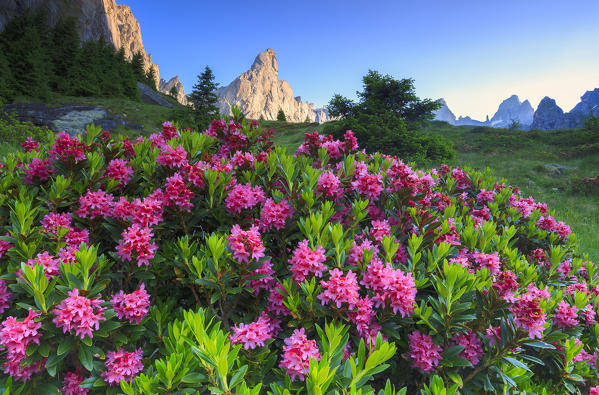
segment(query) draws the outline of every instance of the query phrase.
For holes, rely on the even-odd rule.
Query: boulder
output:
[[[154,104],[166,107],[172,108],[174,106],[161,96],[161,94],[151,88],[151,87],[140,82],[136,82],[140,93],[141,100],[145,103],[150,104]]]

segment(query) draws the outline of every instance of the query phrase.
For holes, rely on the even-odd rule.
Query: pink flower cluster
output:
[[[33,158],[25,170],[25,174],[24,181],[26,183],[33,184],[37,182],[42,182],[48,180],[57,170],[52,166],[52,162],[50,158],[43,159],[37,158]]]
[[[551,232],[557,233],[561,238],[566,239],[571,234],[571,230],[569,226],[562,221],[558,222],[551,216],[547,216],[545,217],[541,217],[537,222],[537,226],[541,229]]]
[[[122,239],[117,246],[117,253],[123,261],[131,261],[134,256],[139,268],[143,264],[148,266],[150,265],[149,261],[154,258],[155,251],[158,249],[157,243],[152,243],[152,238],[153,234],[150,228],[142,227],[138,224],[134,224],[122,232]]]
[[[47,232],[56,234],[58,230],[58,227],[70,228],[72,221],[72,216],[68,213],[50,213],[45,215],[41,222],[44,229]]]
[[[137,374],[143,370],[142,358],[143,352],[141,348],[133,352],[126,352],[122,348],[116,351],[106,353],[107,358],[105,363],[106,371],[100,374],[110,386],[119,386],[121,381],[124,380],[129,383],[134,379]]]
[[[67,372],[63,381],[63,386],[61,389],[63,395],[84,395],[88,394],[89,390],[80,386],[84,379],[79,373],[71,372]]]
[[[69,332],[74,329],[75,335],[83,339],[86,335],[93,339],[92,329],[98,330],[100,322],[107,319],[102,315],[106,309],[100,305],[105,302],[101,298],[90,299],[79,295],[79,290],[75,288],[67,294],[70,295],[54,308],[53,312],[56,316],[53,320],[57,328],[62,328],[64,333]]]
[[[262,264],[259,268],[253,271],[249,277],[259,275],[263,277],[250,279],[249,286],[258,292],[262,289],[267,290],[271,288],[275,281],[272,275],[276,273],[273,269],[273,266],[270,259]]]
[[[274,227],[275,229],[279,230],[285,227],[286,219],[293,217],[293,209],[286,199],[282,199],[280,203],[275,203],[273,199],[269,198],[265,202],[262,208],[261,215],[261,227],[266,230]]]
[[[131,323],[140,324],[147,314],[148,314],[150,302],[150,296],[145,289],[145,285],[142,283],[139,289],[131,293],[127,294],[122,290],[113,296],[111,300],[111,304],[116,314],[119,319],[126,319]]]
[[[38,254],[35,258],[27,260],[26,265],[33,268],[37,264],[41,264],[43,267],[45,276],[49,279],[59,274],[60,264],[60,260],[55,258],[46,251],[45,252]]]
[[[85,143],[80,141],[76,138],[73,138],[64,132],[59,132],[56,136],[54,144],[48,152],[49,156],[54,159],[59,161],[72,160],[75,162],[79,162],[86,159],[86,153],[90,148]]]
[[[10,316],[3,321],[0,330],[0,345],[6,348],[6,357],[7,361],[3,364],[4,372],[17,379],[24,381],[28,381],[32,374],[40,372],[45,361],[41,360],[31,365],[21,365],[22,360],[27,356],[26,351],[28,346],[35,344],[39,345],[41,336],[40,329],[43,323],[34,320],[41,315],[29,309],[28,315],[23,321],[19,321],[14,317]]]
[[[188,163],[187,160],[187,153],[184,148],[180,145],[173,149],[172,147],[166,144],[161,148],[161,152],[156,159],[156,162],[161,165],[171,168],[179,168],[184,166]]]
[[[471,329],[466,332],[458,333],[454,334],[452,338],[453,345],[460,345],[464,347],[464,350],[460,352],[459,356],[467,360],[472,363],[472,366],[476,366],[479,362],[484,353],[482,347],[482,343],[478,336]]]
[[[280,330],[280,320],[269,317],[264,311],[257,320],[248,324],[241,323],[232,327],[233,333],[230,337],[232,345],[233,344],[241,343],[245,349],[253,349],[258,346],[264,347],[265,343],[264,342],[275,337]]]
[[[367,196],[371,202],[378,201],[379,196],[383,189],[382,182],[382,174],[369,174],[365,172],[357,175],[355,180],[351,182],[351,184],[355,190],[362,194]]]
[[[409,335],[409,351],[408,356],[413,359],[413,367],[421,369],[424,372],[428,372],[432,370],[438,365],[442,358],[441,356],[442,348],[434,343],[432,337],[426,334],[422,334],[418,330]]]
[[[253,187],[248,182],[247,184],[236,184],[228,194],[225,200],[225,206],[230,213],[238,214],[243,210],[252,208],[266,199],[263,190],[258,186]]]
[[[293,278],[297,283],[302,282],[311,274],[317,277],[322,277],[322,273],[327,269],[324,263],[326,260],[325,251],[323,247],[319,246],[314,250],[310,249],[309,242],[306,238],[298,244],[298,247],[294,250],[293,255],[289,262],[291,266],[290,270]]]
[[[284,342],[282,359],[279,366],[285,369],[287,374],[293,382],[296,379],[303,381],[308,370],[309,364],[309,358],[315,358],[316,360],[320,360],[321,356],[314,340],[308,340],[305,334],[304,328],[296,329],[290,337],[285,339]]]
[[[113,203],[114,198],[112,194],[109,194],[100,189],[100,190],[93,192],[88,189],[87,194],[80,196],[79,201],[80,207],[75,212],[79,217],[93,219],[100,217],[108,217],[112,215]]]
[[[9,308],[10,308],[10,303],[12,295],[8,288],[5,280],[1,279],[0,280],[0,314],[1,314]]]
[[[229,243],[229,247],[232,249],[234,258],[242,263],[248,263],[251,259],[258,260],[264,256],[265,249],[257,226],[253,225],[246,231],[242,230],[240,226],[236,224],[231,230],[230,236],[226,237]]]
[[[21,147],[27,152],[35,151],[39,151],[39,142],[35,141],[30,135],[22,145],[21,143]]]
[[[497,251],[492,254],[487,254],[475,251],[472,254],[475,261],[481,268],[485,268],[492,274],[498,274],[501,269],[501,264]]]
[[[134,172],[128,160],[118,159],[112,159],[109,163],[105,171],[105,176],[113,180],[119,181],[119,186],[124,186],[131,178]]]
[[[340,309],[343,303],[347,303],[349,309],[354,309],[360,298],[359,291],[359,286],[356,278],[356,274],[350,270],[344,277],[342,270],[336,268],[329,271],[330,277],[328,281],[320,281],[323,291],[317,297],[321,302],[324,305],[332,301]]]
[[[165,192],[164,197],[168,199],[170,203],[174,203],[180,210],[189,212],[193,207],[193,203],[191,203],[191,199],[194,197],[194,193],[189,189],[182,176],[178,172],[172,176],[166,179]]]
[[[546,314],[540,306],[538,298],[535,297],[527,293],[521,296],[516,303],[511,306],[510,310],[514,316],[514,320],[517,326],[528,330],[529,336],[531,339],[538,338],[542,338],[544,327],[546,320]]]
[[[559,329],[566,329],[578,325],[577,316],[578,308],[575,306],[570,306],[567,302],[562,300],[558,303],[558,307],[555,309],[554,314],[553,320]]]
[[[409,316],[412,312],[415,306],[416,288],[412,273],[405,273],[399,269],[393,269],[390,265],[384,266],[380,260],[373,260],[368,267],[362,278],[361,284],[376,293],[373,300],[377,307],[385,307],[388,300],[390,306],[394,313],[398,312],[404,317]]]
[[[329,171],[324,171],[319,177],[317,183],[317,192],[322,195],[326,198],[330,198],[334,200],[338,199],[343,195],[343,190],[341,187],[341,182],[337,176]]]

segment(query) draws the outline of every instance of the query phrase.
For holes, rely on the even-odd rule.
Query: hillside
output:
[[[531,195],[538,201],[546,202],[551,208],[556,210],[556,218],[570,224],[580,241],[583,250],[588,252],[594,260],[599,260],[599,237],[594,229],[599,223],[599,194],[572,194],[571,183],[586,177],[595,177],[599,175],[599,139],[590,137],[589,132],[579,129],[568,129],[549,131],[514,131],[487,127],[453,126],[443,122],[433,122],[424,132],[430,134],[441,134],[453,142],[457,152],[456,158],[447,164],[481,170],[489,167],[497,177],[505,178],[508,184],[518,186],[526,196]],[[275,143],[286,146],[289,153],[293,151],[303,142],[303,133],[321,129],[319,125],[311,124],[283,124],[275,122],[269,122],[264,125],[278,131],[274,136]]]

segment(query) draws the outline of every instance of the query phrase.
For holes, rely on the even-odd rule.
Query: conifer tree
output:
[[[193,105],[196,122],[198,127],[201,129],[207,126],[214,118],[218,116],[218,109],[217,105],[218,99],[215,92],[218,86],[218,84],[214,82],[215,77],[211,69],[206,65],[204,72],[198,76],[198,82],[193,87],[192,93],[188,96]]]
[[[12,74],[2,46],[0,44],[0,105],[6,103],[12,99],[12,92],[10,88],[12,81]]]
[[[283,110],[281,108],[278,112],[277,117],[277,121],[286,122],[286,116]]]
[[[66,91],[68,72],[73,65],[76,58],[80,42],[77,30],[76,22],[74,18],[68,18],[59,20],[52,31],[51,36],[51,48],[50,57],[52,64],[52,74],[50,80],[50,85],[52,89],[60,91]]]
[[[137,81],[147,83],[147,76],[145,70],[145,66],[143,54],[139,51],[132,56],[131,62],[131,68],[135,77]]]
[[[146,75],[146,82],[152,89],[157,90],[157,77],[155,71],[153,67],[150,67],[148,72]]]

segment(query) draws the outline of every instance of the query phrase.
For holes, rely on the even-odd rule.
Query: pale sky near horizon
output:
[[[519,0],[405,1],[307,0],[300,2],[222,0],[214,1],[171,0],[167,2],[156,0],[116,0],[120,4],[128,4],[140,23],[144,45],[166,80],[178,74],[188,94],[206,64],[213,69],[218,83],[225,86],[250,67],[256,55],[269,47],[275,50],[279,64],[279,78],[289,81],[296,95],[319,106],[326,104],[335,92],[356,99],[355,91],[362,89],[361,78],[370,69],[399,78],[414,78],[418,97],[435,99],[443,97],[454,114],[483,120],[487,114],[491,117],[501,102],[512,94],[529,100],[535,109],[544,96],[551,96],[564,111],[570,111],[585,91],[599,88],[599,0]]]

